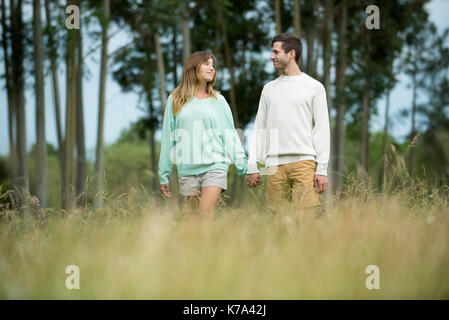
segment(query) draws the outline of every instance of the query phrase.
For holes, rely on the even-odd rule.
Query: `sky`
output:
[[[131,123],[145,114],[138,106],[138,96],[134,93],[122,93],[119,85],[113,80],[109,72],[107,79],[104,134],[105,144],[112,144],[120,135],[121,131],[129,127]],[[99,78],[100,70],[100,50],[98,49],[90,54],[85,61],[85,70],[90,74],[83,82],[83,92],[85,131],[87,154],[90,160],[94,159],[97,135]],[[410,130],[410,120],[399,117],[400,110],[410,107],[411,103],[411,88],[407,87],[409,80],[403,73],[391,93],[390,104],[390,124],[389,131],[398,141],[404,141]],[[26,136],[28,151],[35,142],[35,100],[33,87],[34,79],[26,79],[27,86],[25,95],[26,101]],[[9,153],[7,113],[7,98],[4,79],[0,79],[0,155],[5,155]],[[47,76],[45,90],[46,136],[47,142],[57,146],[56,128],[50,78]],[[435,23],[440,33],[449,26],[449,20],[446,15],[449,11],[449,0],[433,0],[426,6],[430,16],[429,19]],[[109,53],[129,42],[130,38],[125,31],[110,30],[110,34],[114,34],[109,43]],[[370,127],[372,131],[382,130],[384,125],[385,97],[378,100],[378,115],[371,118]],[[62,109],[65,105],[65,77],[63,67],[60,67],[59,81]],[[91,48],[99,47],[100,38],[96,43],[85,41],[84,53],[89,52]],[[0,65],[0,74],[4,73],[4,61]],[[64,123],[64,110],[62,110],[62,123]],[[267,58],[267,66],[272,64]],[[380,10],[380,19],[382,19],[382,10]]]

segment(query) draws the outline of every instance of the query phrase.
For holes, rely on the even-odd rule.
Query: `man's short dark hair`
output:
[[[278,34],[273,38],[272,43],[271,42],[272,47],[275,42],[282,42],[282,49],[284,49],[284,52],[287,53],[294,49],[295,52],[295,59],[296,63],[299,63],[299,59],[301,58],[302,52],[302,43],[299,37],[296,35],[292,33],[280,33],[282,34]]]

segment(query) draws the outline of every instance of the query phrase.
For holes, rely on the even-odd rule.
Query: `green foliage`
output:
[[[57,151],[51,144],[47,144],[47,167],[48,165],[47,172],[47,207],[60,208],[61,192],[61,184],[59,160]],[[0,185],[2,185],[2,191],[5,192],[9,190],[11,191],[14,189],[9,176],[9,157],[0,157]],[[29,176],[28,180],[30,196],[31,195],[35,194],[35,145],[33,145],[28,155],[28,172]]]
[[[144,109],[147,114],[122,133],[117,143],[107,148],[105,162],[107,189],[112,194],[125,193],[141,184],[148,187],[156,178],[150,172],[150,142],[162,122],[161,100],[157,92],[160,82],[156,61],[154,35],[159,33],[165,65],[165,79],[171,80],[166,89],[165,96],[179,83],[179,74],[182,67],[182,42],[180,18],[185,12],[189,13],[192,51],[209,50],[216,56],[218,77],[217,87],[230,103],[230,73],[225,56],[223,31],[218,21],[218,12],[222,12],[230,51],[230,61],[235,80],[236,108],[242,129],[252,121],[257,111],[260,93],[264,84],[277,76],[268,72],[271,37],[274,33],[274,1],[260,0],[192,0],[148,0],[144,1],[126,0],[112,0],[110,21],[115,27],[129,32],[130,41],[113,53],[111,68],[113,76],[124,92],[136,92],[140,98],[138,107]],[[417,75],[420,97],[417,110],[418,129],[421,133],[414,144],[400,144],[389,136],[387,140],[388,159],[392,165],[397,158],[406,158],[414,147],[416,157],[415,176],[426,179],[432,185],[448,184],[449,173],[449,101],[447,93],[449,89],[448,69],[449,53],[447,46],[448,30],[442,35],[438,35],[425,8],[429,1],[401,1],[362,0],[348,2],[347,57],[346,83],[343,97],[332,97],[334,101],[345,100],[345,140],[346,177],[358,171],[358,161],[360,157],[361,110],[363,94],[368,90],[370,99],[369,114],[377,114],[377,101],[386,93],[389,80],[395,85],[398,75],[403,72],[410,76]],[[64,4],[50,0],[51,26],[45,28],[44,46],[47,56],[55,56],[57,63],[63,62],[67,49]],[[324,1],[300,0],[304,51],[311,31],[316,31],[315,53],[321,61],[324,22]],[[101,16],[102,1],[81,1],[83,35],[90,40],[84,43],[100,41],[99,25],[104,22]],[[57,208],[60,202],[60,172],[57,149],[48,144],[47,204]],[[370,137],[369,172],[372,181],[377,181],[381,160],[382,133],[373,132]],[[26,74],[31,74],[32,47],[30,16],[24,15],[23,27]],[[381,9],[380,30],[366,30],[364,21],[366,17],[365,8],[373,3]],[[292,16],[293,0],[283,0],[281,11],[283,31],[293,31]],[[229,185],[245,195],[239,198],[261,199],[263,192],[253,196],[249,190],[240,187],[241,181],[235,178],[233,166],[229,174]],[[7,158],[0,158],[0,183],[4,190],[10,188]],[[29,157],[29,181],[31,195],[35,190],[34,146]],[[332,56],[336,53],[335,33],[341,1],[334,1]],[[91,162],[89,168],[90,181],[94,181]],[[160,145],[155,142],[156,156]],[[49,43],[49,35],[53,36],[53,43]]]
[[[422,136],[418,137],[417,142],[415,146],[417,155],[416,154],[418,164],[415,168],[415,174],[424,178],[432,185],[443,185],[441,184],[449,185],[449,128],[442,126],[433,127],[425,132]]]
[[[430,183],[435,185],[448,184],[449,178],[449,152],[448,148],[449,142],[449,101],[447,93],[449,89],[449,49],[447,42],[449,35],[449,28],[440,35],[436,33],[436,27],[432,24],[421,26],[421,32],[408,39],[408,50],[403,62],[406,67],[407,74],[416,79],[415,85],[421,99],[417,105],[416,112],[417,128],[420,132],[420,136],[411,145],[415,150],[417,164],[414,169],[414,173],[424,178]],[[403,116],[409,116],[411,112],[404,112]]]
[[[123,129],[117,141],[118,144],[125,143],[137,144],[141,144],[145,142],[145,141],[149,141],[149,127],[147,123],[148,119],[146,118],[142,118],[131,124],[129,128]]]
[[[7,164],[8,158],[6,157],[0,157],[0,185],[2,185],[3,190],[8,190],[10,187],[10,183],[8,175],[8,168]]]
[[[343,176],[348,176],[352,174],[356,175],[360,173],[359,163],[360,153],[360,141],[357,130],[349,130],[345,137],[345,149],[346,169]],[[370,135],[370,152],[368,162],[369,166],[369,170],[368,174],[372,183],[375,188],[379,187],[378,185],[378,176],[381,169],[382,161],[382,154],[383,132],[375,132]],[[406,155],[407,149],[407,143],[399,144],[390,134],[387,138],[387,148],[386,153],[387,159],[393,159],[393,148],[397,154],[402,156]],[[350,129],[354,129],[354,125],[348,128]]]
[[[134,143],[134,144],[123,142],[125,143],[117,143],[107,148],[105,152],[105,170],[106,188],[107,192],[112,193],[116,195],[129,192],[131,189],[140,188],[142,184],[146,189],[151,185],[151,179],[155,178],[149,169],[150,157],[149,146],[143,143]]]

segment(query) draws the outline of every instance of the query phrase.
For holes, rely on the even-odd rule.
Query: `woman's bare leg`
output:
[[[199,203],[199,208],[200,214],[204,216],[209,218],[211,215],[215,207],[215,205],[222,191],[223,190],[219,187],[215,186],[207,186],[203,188],[202,189],[201,195]]]

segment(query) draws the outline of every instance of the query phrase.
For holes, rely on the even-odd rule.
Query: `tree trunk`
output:
[[[370,107],[371,99],[370,94],[371,84],[370,80],[371,74],[370,57],[371,43],[370,34],[369,30],[364,30],[363,37],[366,43],[363,54],[364,72],[365,73],[364,86],[362,97],[362,124],[360,157],[361,161],[362,172],[365,177],[368,177],[369,169],[369,127]]]
[[[381,169],[379,175],[379,186],[381,191],[384,191],[384,187],[386,175],[387,165],[387,161],[386,148],[388,136],[389,117],[390,97],[392,82],[392,73],[388,78],[388,82],[386,96],[386,101],[385,120],[384,131],[382,145],[382,155],[381,160],[382,158]],[[391,68],[393,67],[392,65]]]
[[[414,71],[412,77],[412,88],[413,92],[412,101],[411,125],[410,144],[409,172],[410,176],[413,180],[414,176],[414,155],[415,143],[414,139],[416,135],[415,123],[416,111],[417,106],[416,105],[417,86],[416,75],[417,69],[416,62],[413,63]]]
[[[331,84],[330,72],[331,68],[332,44],[332,30],[333,12],[333,8],[332,1],[326,1],[325,8],[323,38],[322,37],[323,45],[323,80],[326,94],[329,115],[332,107]],[[331,142],[330,149],[330,156],[329,167],[333,170],[335,160],[334,153],[335,146]],[[328,186],[329,190],[334,191],[333,171],[328,175]],[[331,198],[327,199],[329,200],[331,199],[332,192],[326,194]]]
[[[50,51],[49,55],[50,59],[50,63],[52,86],[53,99],[55,114],[56,129],[57,133],[58,145],[58,153],[59,163],[61,178],[61,194],[64,203],[64,197],[67,177],[65,175],[65,155],[64,140],[62,132],[61,115],[60,116],[61,105],[59,89],[59,83],[57,69],[57,55],[53,35],[53,29],[51,25],[51,19],[49,0],[45,0],[45,10],[47,23],[48,33],[48,44]]]
[[[76,31],[74,29],[68,30],[67,47],[67,58],[66,62],[67,66],[67,70],[66,79],[67,83],[66,88],[66,109],[65,132],[64,155],[64,168],[63,207],[68,212],[72,211],[75,205],[75,165],[74,156],[76,127],[76,74],[77,70],[76,63]],[[69,0],[68,5],[76,4],[74,0]]]
[[[282,5],[281,1],[283,0],[275,0],[275,14],[276,30],[276,34],[278,34],[282,33],[281,14],[281,9]]]
[[[110,0],[102,0],[102,13],[101,20],[102,28],[102,42],[101,59],[100,78],[99,105],[98,128],[97,144],[95,169],[96,173],[97,194],[95,200],[95,207],[100,207],[103,205],[104,187],[104,161],[103,156],[104,150],[103,144],[104,116],[106,89],[107,64],[108,40],[108,29],[110,9]]]
[[[59,83],[57,71],[56,53],[56,49],[54,44],[54,40],[51,28],[51,18],[49,4],[49,0],[45,0],[45,8],[47,24],[47,28],[50,30],[48,34],[48,42],[50,50],[50,64],[52,84],[53,99],[54,103],[55,115],[55,119],[57,132],[58,148],[59,159],[61,174],[61,178],[63,182],[65,180],[63,176],[65,171],[63,167],[64,163],[64,142],[62,132],[61,117],[60,112],[61,108],[59,88]]]
[[[155,43],[157,60],[159,79],[159,93],[161,105],[161,110],[164,110],[165,108],[166,101],[165,96],[166,89],[165,82],[165,71],[163,55],[159,36],[156,32],[154,38]]]
[[[76,182],[76,192],[78,205],[83,206],[87,205],[86,183],[87,177],[87,168],[85,144],[84,112],[82,83],[83,75],[83,58],[82,35],[82,29],[76,31],[77,49],[77,61],[76,84],[76,135],[77,157]],[[80,0],[77,0],[78,5],[80,5]]]
[[[154,35],[154,39],[156,50],[157,62],[158,66],[159,82],[159,93],[161,106],[160,110],[163,118],[165,111],[165,106],[166,102],[165,95],[165,72],[163,56],[162,49],[159,37],[157,33]],[[179,188],[177,172],[176,165],[174,165],[171,173],[169,176],[169,185],[170,185],[173,197],[176,203],[180,204],[182,200],[179,193]],[[154,137],[150,137],[150,138],[154,140]],[[187,49],[190,50],[190,48]]]
[[[317,61],[316,57],[314,57],[315,51],[315,40],[317,36],[316,28],[317,22],[317,17],[314,12],[317,12],[317,3],[315,0],[312,5],[313,7],[312,11],[311,26],[310,31],[306,33],[307,51],[307,63],[306,72],[313,77],[316,77]]]
[[[346,60],[347,53],[346,42],[347,12],[346,0],[342,0],[340,10],[338,26],[338,47],[336,71],[336,106],[337,112],[334,139],[335,152],[334,187],[336,191],[341,191],[343,186],[343,176],[345,160],[344,157],[344,142],[345,130],[344,123],[345,105],[344,94],[345,82]]]
[[[183,44],[183,63],[184,65],[191,53],[191,49],[190,28],[190,19],[189,12],[188,8],[185,8],[182,12],[181,16],[182,20],[182,24]]]
[[[329,108],[329,112],[332,105],[331,93],[330,88],[331,88],[330,73],[331,66],[332,46],[332,32],[333,10],[332,1],[326,1],[325,10],[324,22],[323,45],[323,80],[326,91],[327,103]]]
[[[173,35],[172,44],[173,52],[172,50],[173,68],[173,77],[174,87],[177,87],[178,83],[177,68],[178,64],[177,53],[177,35],[176,26],[174,26],[173,29]]]
[[[216,58],[216,59],[220,61],[220,57],[221,49],[220,51],[221,45],[221,39],[220,30],[220,26],[216,25],[215,24],[214,36],[215,40],[214,45],[214,54]],[[217,82],[219,81],[218,77],[218,73],[217,76]]]
[[[225,23],[223,14],[223,10],[221,6],[219,6],[217,12],[218,23],[221,27],[221,33],[223,37],[223,41],[225,52],[225,56],[226,66],[229,72],[230,76],[230,87],[231,85],[230,91],[231,107],[233,115],[235,128],[239,128],[239,123],[237,109],[235,93],[235,84],[233,68],[231,56],[228,39],[227,34],[226,24]]]
[[[369,171],[368,172],[369,146],[369,117],[370,109],[369,111],[370,103],[370,88],[369,79],[365,79],[365,87],[362,99],[362,136],[360,153],[361,155],[361,165],[364,175],[367,176]]]
[[[150,126],[149,138],[150,146],[150,162],[152,174],[152,190],[155,195],[158,190],[157,175],[157,164],[156,149],[154,137],[155,133],[156,121],[154,115],[153,97],[152,97],[151,90],[148,95],[148,99]]]
[[[10,5],[12,26],[12,91],[14,96],[13,100],[15,104],[16,120],[16,137],[17,159],[17,173],[16,180],[14,184],[18,192],[21,204],[26,204],[28,193],[28,172],[27,163],[26,140],[25,102],[24,87],[24,69],[23,65],[24,57],[23,41],[24,37],[23,32],[22,9],[22,0],[12,0]]]
[[[47,165],[47,149],[45,133],[45,107],[43,62],[42,34],[41,11],[41,0],[33,0],[34,42],[35,88],[36,102],[36,154],[35,177],[37,195],[42,207],[46,207],[46,187]]]
[[[301,20],[300,5],[299,0],[294,0],[294,10],[293,8],[294,14],[294,30],[295,34],[299,37],[301,37],[301,26],[300,22]]]
[[[4,64],[6,84],[7,95],[8,103],[8,124],[9,146],[9,165],[8,163],[9,171],[9,178],[12,185],[13,185],[17,175],[16,168],[17,154],[15,141],[14,128],[14,123],[16,118],[15,111],[15,105],[13,92],[12,88],[11,77],[11,69],[9,47],[9,43],[7,35],[8,29],[6,22],[7,16],[6,18],[5,0],[1,0],[1,14],[2,36],[2,44],[4,56]]]
[[[235,85],[233,68],[227,33],[226,25],[224,20],[223,13],[223,8],[220,6],[218,6],[217,15],[218,24],[220,25],[221,33],[223,37],[224,50],[226,65],[230,75],[230,89],[231,107],[233,115],[234,122],[235,128],[239,128],[239,123],[238,116],[235,93]],[[239,178],[236,173],[233,183],[231,187],[231,196],[234,202],[236,198],[237,185]]]

